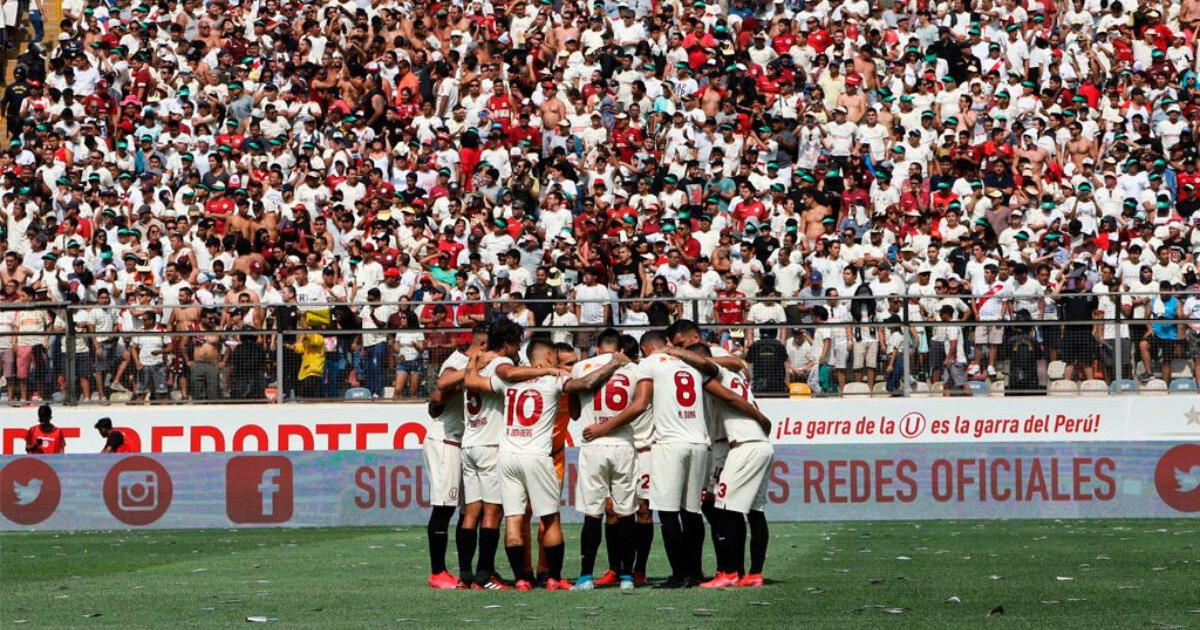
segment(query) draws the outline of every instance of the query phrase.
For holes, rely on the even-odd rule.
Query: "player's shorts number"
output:
[[[507,423],[510,427],[514,421],[514,414],[521,426],[530,426],[536,423],[543,411],[543,401],[540,393],[534,390],[524,390],[519,393],[512,389],[506,391],[508,400],[507,409]],[[532,400],[532,405],[527,404]]]
[[[676,387],[676,392],[677,402],[684,407],[689,407],[695,404],[697,399],[696,384],[694,376],[690,372],[682,371],[678,371],[675,375],[674,380]]]
[[[618,412],[624,409],[629,401],[629,380],[627,376],[622,374],[612,376],[606,383],[602,391],[593,395],[593,410],[598,411],[607,410],[613,412]]]
[[[642,474],[640,478],[640,485],[643,490],[649,490],[650,484],[650,474]]]
[[[719,483],[717,487],[717,498],[724,499],[726,495],[727,491],[727,483]]]

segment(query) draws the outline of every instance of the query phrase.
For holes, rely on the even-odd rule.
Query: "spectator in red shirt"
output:
[[[731,276],[726,279],[724,288],[717,292],[717,298],[714,303],[714,309],[718,323],[725,325],[734,325],[744,323],[744,317],[748,307],[745,294],[737,290],[737,279]]]
[[[65,453],[65,435],[63,431],[52,423],[52,409],[48,404],[43,404],[38,409],[38,424],[28,429],[26,436],[26,452],[32,454],[60,454]]]

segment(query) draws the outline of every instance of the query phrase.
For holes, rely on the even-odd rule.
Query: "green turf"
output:
[[[109,628],[210,627],[244,625],[246,616],[277,617],[279,627],[567,628],[597,623],[610,628],[979,628],[1158,628],[1200,626],[1200,523],[1195,520],[854,523],[774,523],[766,574],[776,582],[762,589],[668,591],[644,589],[625,595],[611,588],[589,593],[432,591],[425,586],[426,558],[424,528],[164,531],[8,534],[0,535],[0,628],[54,627]],[[568,574],[574,574],[578,528],[568,528]],[[652,559],[651,575],[663,575],[666,564],[661,554]],[[987,616],[997,606],[1004,606],[1002,616]],[[509,573],[502,552],[497,563]]]

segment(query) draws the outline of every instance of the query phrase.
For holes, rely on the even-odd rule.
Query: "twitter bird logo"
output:
[[[40,478],[31,478],[28,483],[23,485],[15,481],[13,483],[13,487],[16,497],[16,504],[22,506],[31,504],[40,497],[43,482]],[[1200,482],[1200,476],[1198,476],[1196,481]]]
[[[1175,478],[1178,487],[1178,491],[1184,493],[1193,491],[1200,486],[1200,466],[1192,466],[1189,470],[1185,471],[1181,469],[1175,469]]]

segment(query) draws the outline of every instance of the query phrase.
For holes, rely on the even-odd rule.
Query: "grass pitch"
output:
[[[263,616],[280,627],[563,628],[597,624],[623,628],[1149,628],[1200,627],[1200,522],[1193,520],[825,523],[773,523],[766,574],[774,583],[760,589],[667,591],[642,589],[627,595],[610,588],[588,593],[437,591],[426,588],[427,559],[424,528],[373,528],[102,532],[3,534],[0,538],[0,628],[116,628],[229,627]],[[568,527],[568,577],[577,571],[578,527]],[[657,536],[650,576],[664,576],[667,566]],[[504,575],[511,574],[501,552],[496,560]],[[710,547],[705,569],[713,568]]]

